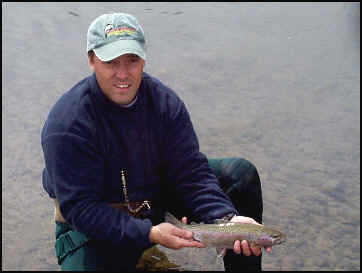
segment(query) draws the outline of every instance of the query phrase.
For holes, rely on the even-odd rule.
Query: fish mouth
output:
[[[272,243],[273,245],[280,244],[286,241],[286,238],[284,237],[275,237],[277,238],[272,238]]]

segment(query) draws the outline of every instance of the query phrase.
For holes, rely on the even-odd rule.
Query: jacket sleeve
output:
[[[213,173],[208,163],[206,156],[199,151],[199,144],[188,112],[183,102],[180,99],[178,105],[171,110],[167,120],[167,133],[165,149],[168,188],[173,199],[172,203],[181,206],[197,220],[207,222],[220,218],[229,213],[239,214],[232,204],[228,196],[224,193],[220,187],[216,177]]]
[[[42,142],[47,173],[48,178],[53,185],[56,197],[59,203],[61,212],[66,221],[77,230],[92,238],[109,241],[110,243],[126,245],[141,251],[151,246],[148,236],[152,223],[148,220],[143,220],[132,217],[125,213],[120,213],[110,207],[100,199],[99,194],[104,178],[104,161],[103,157],[95,148],[89,140],[78,135],[69,133],[54,133],[46,137]]]

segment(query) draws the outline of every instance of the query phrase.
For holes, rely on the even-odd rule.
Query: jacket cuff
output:
[[[142,219],[136,219],[143,221],[140,228],[144,239],[138,241],[139,246],[144,250],[149,248],[155,245],[156,244],[151,243],[149,239],[149,233],[152,227],[152,223],[149,219],[145,219],[141,220]]]

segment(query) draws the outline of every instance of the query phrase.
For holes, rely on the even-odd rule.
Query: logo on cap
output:
[[[115,27],[111,24],[107,24],[105,27],[104,31],[107,36],[107,33],[113,29]]]
[[[125,26],[120,26],[116,28],[111,24],[107,24],[105,27],[104,32],[105,30],[106,37],[109,37],[113,35],[131,35],[136,33],[136,29],[133,28],[127,25]]]

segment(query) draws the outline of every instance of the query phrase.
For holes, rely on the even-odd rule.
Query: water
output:
[[[148,58],[145,70],[165,82],[181,96],[189,110],[200,141],[201,150],[211,157],[242,156],[252,161],[258,168],[263,184],[264,210],[264,224],[277,227],[288,235],[287,243],[273,248],[272,253],[264,253],[263,266],[264,270],[360,270],[360,8],[358,3],[51,3],[2,3],[2,124],[2,270],[59,270],[54,254],[54,239],[53,206],[41,187],[41,171],[44,165],[40,143],[40,131],[49,109],[61,94],[90,72],[86,58],[86,31],[91,21],[99,15],[111,11],[121,11],[134,14],[144,27],[148,44]]]

